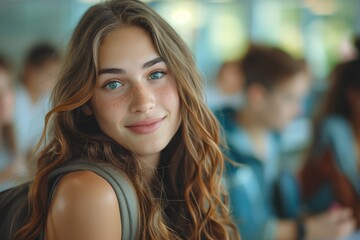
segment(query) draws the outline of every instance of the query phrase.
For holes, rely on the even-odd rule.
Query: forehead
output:
[[[100,46],[99,55],[99,59],[98,57],[100,67],[108,66],[110,64],[127,62],[136,60],[141,61],[146,60],[151,57],[155,57],[159,55],[148,32],[141,28],[136,26],[123,26],[108,34],[103,40]]]
[[[274,90],[272,91],[274,94],[283,93],[295,93],[300,95],[304,95],[309,88],[310,86],[310,82],[311,82],[309,78],[306,74],[302,73],[297,74],[290,77],[284,81],[276,85],[272,88]]]

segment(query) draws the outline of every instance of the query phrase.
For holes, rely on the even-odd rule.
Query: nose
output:
[[[133,89],[131,98],[130,111],[134,113],[145,113],[149,111],[155,107],[155,95],[153,91],[150,86],[147,86],[143,84],[138,84],[135,86],[133,86]]]

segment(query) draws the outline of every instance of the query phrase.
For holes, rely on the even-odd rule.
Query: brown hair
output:
[[[224,158],[218,146],[219,140],[218,123],[207,107],[202,97],[202,80],[197,70],[191,53],[185,44],[173,29],[157,14],[143,3],[129,0],[119,0],[96,4],[87,11],[81,19],[72,36],[60,78],[53,92],[53,100],[54,108],[48,113],[43,138],[44,143],[46,128],[49,128],[50,140],[38,154],[38,171],[31,188],[29,196],[31,211],[26,224],[14,237],[19,240],[33,240],[44,230],[47,214],[47,192],[43,190],[48,188],[47,176],[50,172],[68,161],[78,158],[84,158],[94,161],[106,162],[125,172],[135,187],[140,205],[140,239],[239,239],[238,233],[229,216],[229,211],[225,202],[226,196],[221,184]],[[139,163],[133,153],[129,152],[109,137],[102,133],[94,117],[85,115],[80,108],[87,103],[93,95],[98,71],[98,54],[101,42],[109,33],[125,25],[139,26],[149,33],[159,54],[165,61],[176,80],[181,106],[182,123],[179,129],[167,147],[162,151],[157,176],[161,188],[154,190],[149,186],[143,186]]]
[[[352,89],[360,93],[360,60],[354,60],[347,62],[338,64],[334,69],[330,75],[329,80],[329,88],[325,96],[318,115],[316,121],[321,121],[327,116],[332,114],[336,114],[341,116],[345,118],[350,121],[351,113],[350,104],[348,97],[348,90]]]
[[[355,91],[360,94],[360,59],[356,59],[348,62],[341,63],[335,66],[329,77],[329,87],[320,104],[313,118],[313,129],[315,130],[312,141],[307,158],[309,161],[319,141],[321,126],[326,118],[332,115],[342,116],[345,119],[353,126],[358,123],[352,122],[351,115],[351,104],[348,95],[350,89]]]
[[[28,52],[25,58],[25,65],[27,65],[38,68],[42,66],[44,64],[49,61],[53,61],[60,60],[60,55],[58,51],[55,47],[48,43],[38,43],[32,47]]]
[[[299,60],[294,58],[284,51],[279,48],[259,45],[251,45],[242,60],[242,68],[245,80],[245,88],[253,84],[259,84],[263,86],[268,89],[271,89],[277,85],[282,83],[291,77],[304,70],[305,64]]]

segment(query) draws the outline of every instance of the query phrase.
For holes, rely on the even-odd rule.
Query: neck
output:
[[[259,117],[251,108],[244,106],[243,110],[240,111],[237,116],[237,122],[241,124],[242,128],[244,128],[247,132],[251,132],[253,135],[257,135],[262,136],[268,132],[269,131],[267,126],[259,119]]]
[[[265,124],[261,121],[257,115],[251,108],[244,106],[243,110],[237,116],[237,121],[245,131],[248,135],[254,148],[255,154],[260,160],[264,159],[265,154],[266,140],[266,135],[267,135],[269,131]]]
[[[138,156],[138,157],[141,163],[142,171],[144,178],[147,183],[150,183],[156,171],[160,158],[160,153],[157,153],[152,155]]]
[[[39,86],[35,86],[32,84],[25,84],[25,86],[27,93],[29,96],[32,103],[35,104],[40,98],[42,94],[43,93],[39,90]]]
[[[40,98],[41,97],[41,93],[35,89],[29,89],[29,93],[28,91],[31,101],[33,102],[31,103],[36,103]]]

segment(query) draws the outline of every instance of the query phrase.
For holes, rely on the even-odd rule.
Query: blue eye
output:
[[[116,81],[112,81],[105,85],[105,88],[107,88],[111,90],[114,90],[119,88],[124,85],[120,82]]]
[[[162,78],[165,74],[164,72],[156,71],[157,72],[153,72],[149,77],[150,80],[154,80]]]

